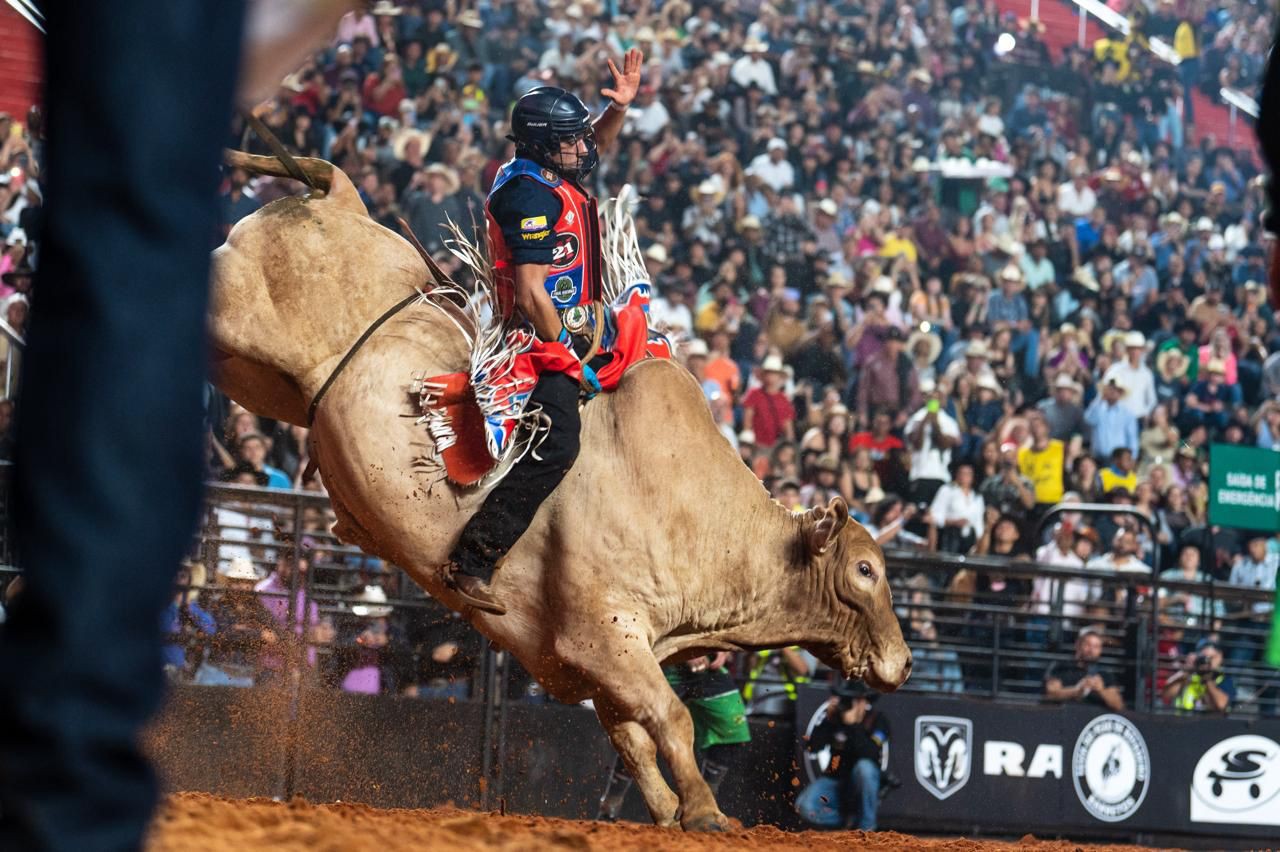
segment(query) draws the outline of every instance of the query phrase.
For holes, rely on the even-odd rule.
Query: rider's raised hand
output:
[[[607,60],[609,69],[614,79],[612,88],[601,89],[601,95],[608,98],[621,107],[629,105],[633,100],[638,92],[644,58],[642,51],[633,47],[626,52],[623,59],[623,69],[619,69],[612,59]]]

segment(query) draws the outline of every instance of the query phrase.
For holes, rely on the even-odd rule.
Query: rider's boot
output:
[[[506,615],[507,609],[494,594],[487,583],[474,576],[460,572],[456,563],[450,562],[445,565],[443,573],[444,584],[469,606],[494,615]]]

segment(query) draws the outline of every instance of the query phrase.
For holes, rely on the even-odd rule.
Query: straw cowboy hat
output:
[[[966,358],[972,357],[985,359],[989,359],[989,350],[987,344],[981,340],[973,340],[967,345],[964,353]]]
[[[414,140],[418,141],[420,150],[424,156],[429,149],[432,139],[432,133],[411,127],[404,127],[397,132],[392,144],[394,154],[397,160],[405,160],[405,150],[409,141]]]
[[[942,342],[936,335],[916,329],[908,338],[906,344],[907,352],[914,356],[918,344],[925,343],[928,347],[926,359],[928,364],[934,364],[942,352]]]
[[[447,183],[446,193],[450,195],[457,193],[462,185],[455,171],[451,168],[439,163],[434,163],[424,168],[424,175],[429,178],[437,175],[443,177]]]
[[[388,0],[378,0],[370,10],[370,14],[377,16],[398,16],[403,14],[403,9]]]
[[[375,618],[387,616],[392,612],[392,607],[388,603],[388,599],[382,587],[377,585],[366,585],[354,600],[350,608],[351,613],[359,617],[366,617]]]
[[[1176,348],[1170,348],[1160,353],[1156,359],[1157,371],[1162,374],[1177,375],[1185,373],[1190,363],[1189,357],[1183,352]]]
[[[1128,331],[1117,329],[1110,329],[1102,336],[1101,343],[1101,351],[1108,354],[1112,352],[1115,343],[1122,341],[1127,337]]]
[[[218,575],[225,580],[242,581],[257,581],[261,579],[261,574],[248,557],[233,557],[227,564],[220,565],[217,571]]]
[[[983,373],[979,378],[975,386],[981,390],[987,390],[999,395],[1003,395],[1003,389],[995,377],[989,373]]]
[[[478,12],[469,9],[462,11],[454,20],[459,26],[477,29],[483,29],[484,23]]]
[[[786,373],[786,369],[780,356],[773,353],[765,358],[761,366],[762,372]]]
[[[1226,371],[1224,360],[1217,358],[1212,358],[1207,361],[1204,370],[1206,374],[1215,373],[1221,375],[1225,375]]]
[[[1083,393],[1080,385],[1066,373],[1059,373],[1054,383],[1054,389],[1065,389],[1070,390],[1077,394]]]
[[[1126,333],[1124,339],[1124,345],[1126,349],[1133,349],[1131,348],[1144,349],[1147,347],[1147,340],[1141,331],[1134,330]]]

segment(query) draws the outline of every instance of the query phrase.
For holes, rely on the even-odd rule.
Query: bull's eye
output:
[[[857,565],[858,572],[864,577],[870,580],[874,581],[876,576],[874,570],[868,561],[860,561]]]

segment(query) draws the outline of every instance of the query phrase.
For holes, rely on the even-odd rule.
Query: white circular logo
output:
[[[1193,822],[1233,822],[1274,825],[1280,824],[1280,813],[1275,810],[1274,801],[1280,793],[1280,745],[1269,738],[1255,735],[1239,735],[1219,742],[1207,751],[1197,763],[1192,780],[1191,818]]]
[[[808,784],[823,776],[831,763],[833,753],[830,744],[817,752],[811,752],[804,746],[815,731],[827,718],[828,705],[824,703],[819,706],[806,725],[800,748],[804,770],[807,780],[803,783]],[[881,751],[881,771],[887,771],[889,763],[889,742],[884,742]]]
[[[1150,761],[1148,749],[1141,734],[1130,721],[1119,715],[1107,714],[1093,719],[1080,734],[1073,750],[1072,771],[1075,789],[1082,805],[1096,818],[1105,822],[1121,822],[1138,810],[1146,796],[1150,781]]]

